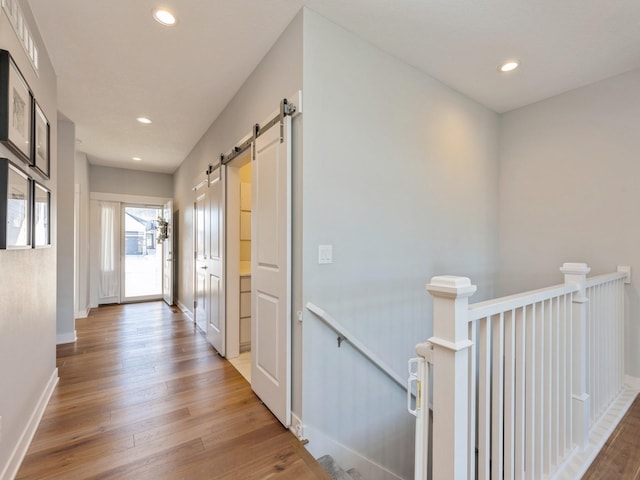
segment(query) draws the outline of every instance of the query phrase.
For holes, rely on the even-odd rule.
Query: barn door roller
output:
[[[228,154],[221,154],[220,158],[220,162],[223,166],[227,164],[250,148],[257,138],[272,127],[279,123],[280,125],[280,141],[283,142],[284,138],[284,119],[286,116],[290,116],[296,113],[296,106],[284,98],[280,103],[280,110],[279,114],[262,126],[257,123],[254,126],[252,132],[252,136],[240,144],[235,146]]]

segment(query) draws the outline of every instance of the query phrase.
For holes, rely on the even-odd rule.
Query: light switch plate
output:
[[[319,245],[318,250],[318,264],[333,264],[332,257],[332,245]]]

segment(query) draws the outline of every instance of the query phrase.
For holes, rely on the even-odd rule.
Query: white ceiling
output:
[[[88,155],[90,163],[172,173],[228,102],[303,4],[497,112],[504,112],[619,73],[640,68],[640,0],[156,0],[29,0],[58,77],[59,110],[76,124],[77,137],[83,142],[76,147]],[[159,4],[171,8],[180,19],[176,27],[163,27],[152,19],[151,10]],[[518,58],[523,66],[507,75],[497,73],[498,64],[507,59]],[[154,123],[145,127],[134,120],[139,116],[148,116]],[[142,157],[142,162],[131,161],[132,156]]]

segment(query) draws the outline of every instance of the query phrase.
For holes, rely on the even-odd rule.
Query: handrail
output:
[[[385,362],[358,340],[346,329],[341,325],[325,311],[313,303],[308,302],[305,307],[320,319],[345,340],[349,342],[354,348],[384,373],[404,390],[407,391],[406,380],[397,375]]]
[[[540,289],[477,303],[469,305],[469,320],[470,322],[511,310],[547,300],[551,298],[576,292],[580,287],[576,284],[562,284],[554,286]]]
[[[629,273],[620,271],[612,273],[599,275],[587,278],[585,287],[588,288],[617,280],[626,279]]]

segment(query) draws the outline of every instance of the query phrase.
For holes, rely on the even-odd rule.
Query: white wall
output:
[[[178,288],[177,297],[179,302],[193,313],[193,196],[192,189],[196,177],[207,169],[207,165],[217,163],[221,153],[227,153],[241,139],[251,133],[253,124],[266,120],[268,116],[278,109],[281,100],[302,88],[302,15],[298,14],[242,86],[228,105],[206,132],[174,174],[174,213],[177,219],[178,233],[178,244],[173,250],[180,252],[178,260]],[[302,118],[298,116],[293,123],[294,170],[300,158]],[[300,411],[300,387],[296,380],[301,372],[297,370],[294,374],[294,404],[294,411]],[[294,351],[300,352],[300,326],[294,323]],[[294,298],[299,298],[295,308],[300,309],[299,284],[294,286]],[[298,251],[294,251],[294,259],[299,257]],[[294,216],[298,207],[294,205]]]
[[[497,231],[498,117],[494,113],[310,11],[305,11],[304,30],[303,237],[303,301],[317,303],[405,378],[408,358],[415,356],[415,344],[426,340],[431,332],[431,302],[424,286],[434,274],[469,275],[481,290],[475,300],[493,294],[492,276],[497,268]],[[315,429],[378,463],[402,478],[412,478],[414,418],[406,412],[405,392],[368,364],[348,345],[337,348],[336,335],[305,309],[303,345],[303,418],[312,433]],[[317,265],[319,244],[333,244],[333,265]],[[316,456],[329,447],[311,435],[309,447]],[[357,462],[342,451],[346,462]]]
[[[78,152],[75,157],[75,180],[76,186],[79,191],[79,204],[76,210],[78,214],[76,221],[76,250],[77,254],[76,263],[76,310],[75,314],[76,318],[81,318],[87,316],[90,304],[89,291],[89,227],[90,223],[89,219],[90,197],[89,164],[85,154]]]
[[[160,197],[173,198],[173,176],[170,174],[140,171],[94,165],[90,165],[89,170],[89,177],[92,192]]]
[[[73,342],[76,338],[75,327],[74,294],[75,256],[74,200],[75,194],[75,126],[72,122],[59,119],[58,124],[58,222],[57,245],[57,302],[56,306],[57,314],[57,343],[61,344]]]
[[[2,438],[0,446],[0,479],[11,474],[22,454],[20,450],[28,439],[22,436],[28,431],[30,418],[36,409],[51,380],[57,379],[55,356],[56,334],[56,237],[57,191],[56,187],[57,171],[57,94],[56,77],[26,0],[18,0],[39,50],[40,64],[39,76],[34,72],[14,31],[4,12],[0,13],[0,48],[9,50],[51,124],[51,179],[43,182],[52,192],[52,248],[0,251],[0,415],[2,419]],[[0,156],[12,159],[29,171],[28,167],[0,144]]]
[[[637,346],[640,340],[640,223],[638,219],[640,200],[640,163],[638,159],[640,140],[638,129],[640,114],[640,70],[635,70],[505,114],[502,118],[500,184],[500,239],[501,291],[507,293],[563,282],[558,269],[564,262],[587,262],[592,268],[592,274],[615,271],[617,265],[630,265],[632,269],[632,285],[627,288],[630,310],[625,332],[626,344],[627,374],[640,377],[640,351]]]

